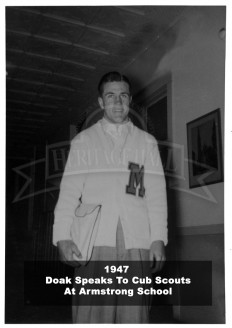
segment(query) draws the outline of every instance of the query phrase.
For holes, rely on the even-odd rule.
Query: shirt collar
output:
[[[104,117],[101,120],[101,124],[105,132],[114,131],[116,132],[122,130],[123,128],[127,129],[129,133],[132,133],[134,125],[133,124],[130,119],[129,117],[126,122],[120,123],[112,123],[109,121]]]

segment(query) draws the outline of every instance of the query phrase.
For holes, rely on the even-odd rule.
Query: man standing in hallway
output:
[[[155,261],[155,271],[160,270],[165,259],[165,246],[167,242],[167,211],[165,179],[156,140],[153,136],[135,126],[128,117],[131,99],[131,86],[128,78],[117,72],[111,72],[104,75],[100,81],[98,87],[99,95],[98,102],[104,114],[102,119],[92,126],[78,134],[72,141],[70,152],[61,184],[59,198],[55,211],[55,219],[53,233],[53,243],[58,246],[61,257],[64,261],[75,261],[76,257],[81,258],[81,253],[72,240],[70,231],[77,206],[81,203],[101,205],[100,220],[97,234],[94,245],[91,261],[112,260],[116,261],[120,259],[134,261]],[[143,304],[135,307],[125,307],[115,303],[115,306],[73,306],[73,321],[81,323],[149,323],[148,305]],[[88,153],[89,161],[74,160],[74,154],[80,153],[84,154]]]

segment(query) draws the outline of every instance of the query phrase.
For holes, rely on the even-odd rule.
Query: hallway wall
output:
[[[225,40],[219,37],[219,30],[225,27],[225,7],[194,7],[188,6],[171,30],[169,29],[124,70],[130,76],[138,78],[137,89],[141,86],[145,86],[155,82],[162,86],[162,79],[166,84],[168,75],[171,84],[172,134],[169,141],[178,145],[183,151],[182,156],[174,156],[174,163],[177,177],[171,180],[169,186],[172,191],[174,203],[168,205],[174,210],[170,214],[176,228],[176,259],[209,260],[213,262],[213,307],[197,308],[185,307],[175,308],[174,314],[176,319],[188,323],[194,322],[205,323],[213,322],[218,323],[223,323],[225,319],[224,314],[224,247],[224,183],[218,183],[199,188],[190,189],[189,184],[187,154],[187,133],[186,124],[191,121],[220,107],[221,118],[222,144],[224,148],[223,134],[224,130],[224,92],[225,70]]]

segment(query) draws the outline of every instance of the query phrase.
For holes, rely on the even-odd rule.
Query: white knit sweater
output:
[[[149,249],[152,242],[156,240],[163,240],[167,245],[167,209],[165,180],[159,154],[157,143],[154,137],[138,128],[129,122],[115,132],[110,125],[104,119],[99,121],[91,127],[78,134],[72,141],[69,155],[61,183],[59,198],[55,210],[55,220],[53,228],[53,242],[55,246],[59,240],[71,239],[70,228],[75,214],[75,210],[80,203],[101,205],[101,217],[95,246],[116,246],[116,232],[119,216],[123,227],[126,248],[140,248]],[[132,171],[129,168],[130,163],[139,169]],[[143,185],[141,178],[144,166],[144,176]],[[142,188],[144,184],[145,194],[143,196]],[[116,135],[120,130],[119,136]]]

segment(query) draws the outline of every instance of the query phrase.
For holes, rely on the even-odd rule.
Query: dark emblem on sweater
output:
[[[145,193],[144,182],[144,166],[141,166],[140,168],[139,164],[129,162],[128,168],[130,171],[129,183],[126,187],[126,193],[134,195],[136,195],[136,191],[138,187],[138,194],[140,197],[144,197]]]

